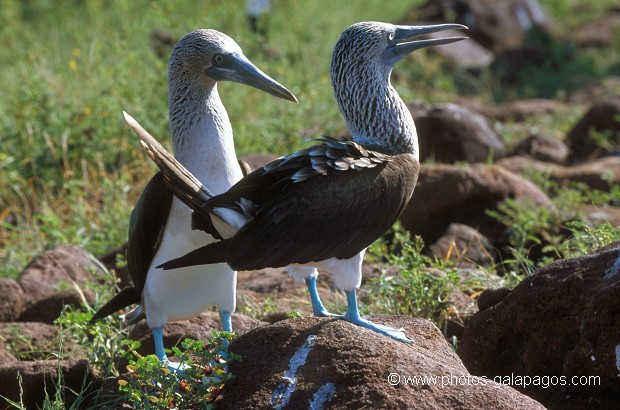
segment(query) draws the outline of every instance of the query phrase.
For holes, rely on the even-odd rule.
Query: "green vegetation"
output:
[[[324,1],[273,1],[266,39],[252,33],[245,21],[244,0],[216,1],[91,0],[56,2],[48,0],[4,0],[0,12],[0,277],[16,277],[36,253],[60,244],[76,244],[98,256],[125,243],[129,215],[143,187],[155,170],[124,123],[121,110],[130,112],[169,148],[166,71],[170,46],[157,53],[150,37],[155,30],[168,31],[175,39],[199,27],[212,27],[230,34],[241,46],[250,60],[297,95],[301,104],[295,105],[238,84],[221,83],[220,91],[233,125],[238,155],[264,151],[281,155],[299,147],[307,139],[321,134],[338,135],[346,129],[333,99],[329,78],[329,63],[333,44],[347,25],[362,20],[401,22],[406,11],[424,0],[401,2],[335,0],[326,7]],[[527,175],[550,195],[555,209],[541,209],[526,202],[508,201],[491,216],[510,227],[508,256],[488,273],[503,274],[503,278],[463,279],[448,262],[422,255],[422,240],[409,237],[399,225],[370,248],[368,259],[399,267],[400,275],[383,274],[367,282],[361,292],[363,313],[405,314],[429,318],[441,327],[449,316],[448,297],[454,289],[471,295],[486,287],[517,284],[528,273],[557,259],[581,255],[620,238],[620,229],[607,224],[593,226],[583,221],[577,210],[584,205],[618,206],[620,187],[610,187],[609,192],[588,190],[579,185],[560,187],[543,174]],[[221,359],[231,335],[219,334],[204,342],[188,340],[172,352],[190,366],[182,381],[160,367],[155,356],[138,357],[135,344],[127,341],[127,330],[118,318],[109,318],[93,326],[87,324],[92,312],[67,310],[57,324],[62,332],[57,346],[35,346],[17,355],[22,359],[66,357],[77,353],[87,357],[103,378],[116,378],[127,370],[119,367],[119,358],[129,352],[131,375],[118,386],[136,408],[211,408],[223,384],[232,377],[225,364],[235,356]],[[546,62],[508,85],[489,79],[489,73],[465,80],[480,100],[488,102],[519,96],[561,97],[585,81],[600,80],[608,73],[620,73],[620,33],[615,44],[602,54],[597,50],[577,50],[569,41],[532,38],[534,44],[545,43]],[[392,82],[406,101],[417,99],[433,102],[447,101],[457,95],[463,75],[430,50],[415,53],[399,69]],[[520,123],[495,124],[509,147],[542,128],[549,136],[561,138],[583,113],[583,107],[574,106],[553,114],[544,114]],[[558,38],[616,5],[618,1],[548,0],[541,3],[557,22]],[[240,301],[238,312],[260,319],[277,310],[275,293],[260,303],[249,298]],[[87,399],[88,385],[79,393],[80,399],[69,407],[62,401],[62,379],[51,387],[43,409],[80,408]],[[114,288],[111,279],[95,289],[103,301]],[[71,341],[82,349],[74,352],[64,351],[63,345]],[[342,306],[328,306],[329,310],[342,312]],[[606,135],[598,135],[601,145],[606,145]],[[149,391],[155,380],[156,392]],[[192,407],[199,399],[202,407]]]
[[[227,350],[232,334],[213,332],[213,338],[209,338],[204,342],[199,340],[185,339],[182,343],[183,351],[173,346],[172,351],[179,361],[186,366],[182,376],[171,372],[167,367],[162,367],[157,357],[153,355],[144,357],[134,352],[136,359],[130,361],[128,368],[129,372],[126,377],[119,380],[120,391],[126,394],[129,402],[136,408],[163,409],[175,408],[182,409],[214,409],[216,401],[220,396],[223,385],[235,377],[228,371],[228,363],[235,360],[241,360],[239,356]]]

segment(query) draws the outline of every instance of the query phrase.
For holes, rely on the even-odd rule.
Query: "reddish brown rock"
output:
[[[555,381],[564,380],[564,385],[541,385],[542,381],[535,385],[519,388],[551,409],[616,409],[620,392],[620,310],[620,242],[588,255],[573,259],[557,261],[526,278],[512,291],[508,291],[485,306],[468,321],[459,348],[459,354],[467,367],[473,374],[490,377],[503,376],[555,377]],[[589,386],[572,385],[581,382],[586,383],[590,375]]]
[[[24,270],[19,277],[18,281],[27,297],[27,307],[39,300],[49,296],[58,291],[64,290],[75,289],[75,285],[95,282],[98,276],[105,273],[98,261],[91,254],[76,246],[61,245],[37,255]],[[92,304],[93,293],[85,289],[81,289],[88,301]]]
[[[584,219],[594,225],[599,225],[605,223],[607,223],[613,226],[620,226],[620,207],[608,207],[589,205],[584,205],[578,210]]]
[[[510,154],[510,156],[523,156],[545,162],[560,163],[560,164],[565,162],[568,156],[569,151],[567,146],[563,142],[553,138],[547,137],[543,135],[533,134],[522,141],[514,148]]]
[[[355,408],[408,409],[444,409],[448,408],[471,409],[487,408],[500,409],[543,409],[538,403],[508,387],[497,385],[489,381],[471,377],[457,356],[434,325],[426,320],[403,317],[373,316],[373,321],[403,328],[414,343],[404,344],[342,320],[314,317],[284,320],[246,333],[232,343],[230,349],[243,356],[243,361],[231,363],[230,370],[237,377],[225,387],[223,400],[218,405],[219,409],[280,408],[350,409]]]
[[[22,360],[46,359],[54,355],[59,353],[60,342],[59,335],[60,328],[52,325],[36,322],[17,322],[13,323],[0,323],[0,340],[5,349],[9,350],[11,354],[18,357]],[[76,346],[65,338],[62,341],[63,354],[68,354],[74,352]]]
[[[11,363],[0,363],[0,396],[0,407],[5,408],[11,408],[6,400],[11,400],[20,404],[20,392],[24,392],[22,397],[24,408],[31,409],[43,408],[43,402],[47,395],[53,402],[56,392],[55,386],[59,384],[58,378],[59,372],[62,376],[62,384],[65,388],[61,392],[65,404],[68,408],[77,397],[75,393],[79,394],[83,387],[87,386],[92,378],[89,365],[87,360],[39,360],[35,361],[26,361]],[[21,379],[16,378],[19,372]]]
[[[595,159],[607,154],[620,152],[620,97],[614,97],[594,104],[568,134],[566,141],[571,151],[569,157],[570,162],[580,162]],[[597,141],[597,139],[603,139],[604,145]]]
[[[40,322],[48,324],[53,324],[56,319],[60,316],[65,306],[68,306],[77,309],[86,304],[91,304],[92,298],[83,299],[79,292],[72,290],[64,290],[49,295],[33,301],[23,310],[17,320],[20,322]]]
[[[495,105],[486,105],[482,104],[477,101],[470,101],[466,104],[476,111],[489,118],[503,122],[513,121],[518,122],[523,121],[529,118],[557,112],[566,108],[566,105],[558,101],[554,100],[538,98],[526,99],[502,103]]]
[[[604,47],[613,45],[617,35],[618,30],[620,30],[620,7],[616,7],[587,24],[569,32],[568,37],[579,46],[584,47]]]
[[[13,353],[6,349],[6,347],[4,344],[0,345],[0,363],[4,363],[4,364],[17,362],[18,360]]]
[[[401,216],[402,224],[413,233],[421,235],[427,244],[435,242],[438,234],[444,232],[451,223],[461,223],[476,229],[498,247],[505,243],[506,227],[486,214],[486,210],[491,209],[496,210],[499,203],[511,198],[518,200],[529,200],[538,205],[553,209],[550,199],[534,184],[500,166],[479,165],[467,167],[439,164],[423,164],[420,170],[420,175],[412,199]]]
[[[451,260],[458,267],[479,267],[477,266],[489,267],[495,264],[493,256],[493,247],[490,241],[474,228],[461,224],[454,223],[449,225],[443,235],[434,243],[429,246],[430,253],[440,259]]]
[[[555,182],[560,186],[568,186],[574,182],[582,183],[592,189],[596,189],[604,191],[608,191],[615,185],[620,184],[620,157],[616,157],[610,156],[586,162],[571,166],[563,166],[539,161],[525,157],[510,157],[499,160],[497,164],[517,174],[526,174],[532,171],[541,172],[548,176],[549,179]]]
[[[468,35],[481,44],[496,53],[503,50],[521,45],[525,34],[530,28],[535,27],[546,30],[551,23],[537,0],[506,0],[502,1],[486,0],[447,0],[441,1],[429,0],[424,4],[413,9],[406,17],[406,22],[417,21],[423,21],[440,22],[453,21],[469,26]]]
[[[17,319],[22,312],[25,304],[23,291],[19,283],[12,279],[6,278],[0,278],[0,322],[11,322]]]
[[[427,110],[411,107],[412,114],[414,118],[420,143],[420,160],[431,159],[445,163],[453,163],[459,161],[464,161],[472,163],[488,161],[489,157],[499,158],[504,155],[505,148],[503,142],[485,117],[460,105],[450,103],[434,106]]]

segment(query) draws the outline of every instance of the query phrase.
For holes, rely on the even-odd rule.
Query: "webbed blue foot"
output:
[[[184,369],[188,367],[185,363],[172,362],[168,359],[166,355],[165,350],[163,343],[163,327],[152,328],[152,332],[155,348],[155,354],[162,364],[167,366],[170,371],[177,373],[181,375],[184,373]]]
[[[340,318],[352,323],[367,328],[376,332],[390,337],[396,340],[407,343],[412,343],[412,341],[406,337],[403,328],[397,329],[384,325],[376,324],[360,317],[357,305],[356,290],[346,291],[348,305],[346,314]]]
[[[316,282],[317,281],[316,276],[310,276],[305,279],[310,296],[312,305],[313,311],[314,316],[321,317],[337,317],[337,316],[327,311],[327,310],[321,301],[318,292]]]

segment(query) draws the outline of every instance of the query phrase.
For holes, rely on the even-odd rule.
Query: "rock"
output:
[[[570,149],[569,161],[574,163],[598,158],[607,154],[620,152],[620,97],[615,97],[604,100],[593,105],[567,135],[566,141]],[[598,143],[596,138],[604,140],[605,148]]]
[[[43,408],[43,402],[46,396],[46,391],[49,398],[54,401],[56,391],[55,387],[58,383],[58,374],[62,374],[62,384],[65,388],[60,392],[68,409],[79,393],[92,380],[88,360],[38,360],[36,361],[25,361],[13,363],[0,363],[0,370],[0,405],[4,408],[11,407],[6,400],[11,400],[20,404],[20,388],[23,393],[22,397],[24,408],[32,409]],[[21,384],[17,376],[19,372],[21,379]]]
[[[242,356],[243,362],[232,362],[229,369],[237,377],[225,387],[218,409],[262,408],[305,409],[398,408],[414,408],[435,409],[446,408],[543,409],[539,404],[506,386],[500,386],[488,380],[472,379],[439,330],[429,321],[404,317],[373,316],[374,321],[405,329],[413,344],[404,344],[342,320],[310,317],[284,320],[272,325],[256,329],[241,336],[231,344],[230,350]],[[427,377],[426,381],[412,382],[414,377]]]
[[[485,310],[499,303],[513,291],[513,288],[500,288],[494,289],[490,288],[483,291],[479,296],[477,302],[478,307],[479,311]]]
[[[620,320],[620,241],[583,257],[557,261],[539,270],[522,281],[516,288],[484,307],[468,321],[459,348],[459,354],[471,374],[490,377],[501,375],[556,377],[556,382],[564,378],[564,385],[531,385],[520,389],[550,408],[565,409],[617,408],[620,391]],[[593,376],[587,386],[572,386],[579,382],[586,383],[587,376]]]
[[[476,267],[480,266],[489,267],[495,264],[493,256],[493,247],[490,241],[475,229],[466,225],[455,223],[451,223],[442,236],[434,243],[429,246],[430,253],[440,259],[447,259],[453,261],[456,267]]]
[[[503,122],[513,121],[520,122],[532,117],[535,117],[546,114],[551,114],[565,109],[566,105],[556,100],[536,98],[530,99],[523,99],[515,101],[507,102],[495,105],[483,105],[476,101],[472,102],[468,100],[467,105],[471,108],[485,116],[492,119]]]
[[[509,198],[517,200],[529,200],[538,205],[553,209],[553,205],[547,195],[531,182],[499,166],[476,165],[471,167],[463,167],[441,164],[423,164],[412,199],[400,217],[404,226],[413,233],[421,236],[427,244],[434,243],[451,223],[460,223],[474,228],[491,241],[496,248],[505,243],[506,227],[486,214],[487,209],[496,210],[499,204]]]
[[[576,44],[581,47],[603,47],[612,46],[616,38],[616,34],[620,28],[620,6],[610,10],[595,20],[587,24],[569,32],[569,38]]]
[[[553,138],[542,135],[533,134],[523,140],[511,151],[510,156],[525,156],[537,160],[545,162],[559,163],[560,164],[565,162],[569,153],[569,149],[563,142]]]
[[[545,30],[551,24],[537,0],[506,0],[502,1],[488,0],[444,0],[440,1],[430,0],[421,6],[415,8],[408,15],[405,21],[428,21],[445,23],[447,21],[452,21],[469,26],[468,35],[482,45],[496,53],[506,49],[516,47],[522,44],[524,34],[534,26]]]
[[[517,174],[526,174],[532,171],[543,172],[552,181],[556,182],[560,186],[566,187],[573,183],[582,183],[591,189],[597,189],[603,191],[609,192],[612,187],[620,183],[620,157],[606,157],[572,166],[564,166],[542,162],[524,157],[508,157],[498,161],[497,164]]]
[[[19,283],[12,279],[6,278],[0,278],[0,322],[11,322],[17,319],[23,310],[24,304],[25,304],[23,291]]]
[[[189,320],[167,323],[164,329],[164,345],[168,348],[180,344],[185,338],[202,339],[213,337],[212,330],[222,331],[218,313],[212,312],[206,312]],[[154,347],[151,332],[145,320],[142,320],[130,329],[129,339],[137,340],[142,343],[137,352],[143,355],[154,354]],[[257,327],[265,325],[267,323],[239,314],[233,314],[232,319],[232,324],[234,332],[239,335]]]
[[[427,111],[413,109],[412,114],[414,118],[418,135],[420,140],[420,157],[422,161],[431,158],[439,162],[452,163],[459,161],[466,161],[471,163],[480,162],[486,162],[490,156],[500,159],[504,154],[505,148],[503,142],[488,122],[485,117],[468,109],[461,105],[450,103],[434,106]]]
[[[620,226],[620,207],[606,207],[590,205],[582,205],[579,210],[584,219],[593,225],[599,225],[605,223],[607,223],[613,226]]]
[[[9,350],[12,355],[20,358],[20,360],[46,359],[58,353],[59,345],[59,328],[51,325],[37,322],[19,322],[15,323],[0,323],[0,339],[5,348]],[[72,353],[77,347],[68,340],[63,339],[62,348],[64,354]]]
[[[88,299],[83,299],[81,295],[74,290],[64,290],[46,296],[29,303],[27,308],[25,308],[17,320],[20,322],[40,322],[48,324],[53,324],[56,319],[60,316],[65,306],[69,306],[77,309],[86,304],[92,304],[92,297]]]
[[[444,57],[448,62],[461,68],[469,70],[479,70],[490,66],[493,61],[494,57],[493,53],[472,39],[468,39],[460,42],[459,47],[439,47],[432,49]],[[433,33],[426,36],[430,38],[439,38],[443,35],[450,37],[458,37],[463,36],[462,30],[448,30],[441,33]],[[408,22],[405,24],[421,24],[417,21],[415,22]]]
[[[19,276],[18,281],[25,293],[28,307],[41,299],[45,298],[60,290],[75,289],[75,285],[95,282],[98,275],[105,274],[104,269],[94,256],[80,248],[75,246],[61,245],[36,256]],[[82,288],[83,293],[90,304],[95,300],[92,292],[86,289]]]
[[[0,363],[11,363],[18,362],[18,359],[9,351],[5,348],[4,344],[3,344],[1,345],[0,346]]]

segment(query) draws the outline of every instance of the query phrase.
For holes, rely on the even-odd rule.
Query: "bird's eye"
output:
[[[394,40],[395,34],[392,32],[388,34],[388,41],[390,41]]]
[[[224,61],[224,57],[220,54],[215,54],[213,57],[213,63],[217,65],[222,64]]]

